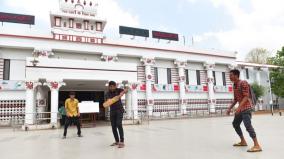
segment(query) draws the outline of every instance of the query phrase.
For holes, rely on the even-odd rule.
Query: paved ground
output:
[[[199,119],[170,120],[166,121],[152,121],[149,125],[129,126],[125,126],[126,140],[126,147],[122,149],[108,146],[113,142],[110,126],[100,126],[96,128],[86,128],[82,130],[84,138],[76,138],[76,129],[71,128],[66,140],[61,139],[62,130],[35,131],[31,132],[13,131],[10,129],[0,129],[0,153],[1,159],[34,159],[38,158],[43,159],[87,159],[91,158],[108,159],[197,159],[276,159],[284,159],[284,117],[264,115],[258,115],[253,117],[253,121],[260,141],[263,146],[264,152],[252,154],[246,152],[247,148],[234,148],[231,145],[238,140],[231,125],[232,117]],[[248,139],[250,147],[253,143]]]

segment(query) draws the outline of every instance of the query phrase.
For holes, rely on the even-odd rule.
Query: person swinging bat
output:
[[[109,89],[107,93],[106,94],[106,102],[103,103],[103,106],[106,108],[110,107],[110,118],[112,129],[113,134],[115,141],[114,143],[109,146],[118,146],[118,148],[122,148],[125,146],[124,141],[124,133],[122,124],[124,109],[121,101],[121,97],[128,92],[128,88],[123,89],[119,88],[117,88],[117,86],[116,82],[112,81],[111,80],[108,84]],[[118,134],[119,131],[119,136]]]

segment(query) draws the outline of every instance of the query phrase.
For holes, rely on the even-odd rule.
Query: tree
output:
[[[284,69],[283,71],[284,65],[284,47],[282,47],[282,50],[278,51],[275,57],[272,57],[268,59],[268,63],[270,64],[280,66],[277,68],[275,68],[270,71],[271,87],[273,93],[279,97],[284,97]]]
[[[245,61],[248,62],[262,64],[266,64],[267,62],[267,60],[269,57],[270,52],[267,50],[263,48],[255,48],[253,49],[247,54],[246,59]]]
[[[258,99],[261,99],[259,98],[263,96],[265,91],[265,87],[261,85],[256,84],[258,83],[253,83],[251,86],[252,89],[255,95],[256,99],[260,100]]]

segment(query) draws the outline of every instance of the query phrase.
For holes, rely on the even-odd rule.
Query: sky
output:
[[[138,27],[146,29],[177,33],[180,35],[180,40],[190,47],[238,52],[237,56],[238,60],[244,60],[245,56],[251,49],[259,47],[267,49],[273,55],[284,46],[284,8],[284,0],[190,0],[101,0],[97,0],[99,5],[98,12],[99,16],[104,18],[108,21],[105,33],[111,36],[118,36],[118,26],[121,25],[133,27]],[[49,14],[50,10],[59,10],[58,0],[0,0],[0,12],[5,12],[36,15],[36,24],[33,28],[41,31],[46,31],[50,32],[50,21]],[[15,27],[16,24],[11,24],[11,28]]]

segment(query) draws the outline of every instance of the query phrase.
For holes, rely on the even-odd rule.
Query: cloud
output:
[[[227,1],[229,0],[209,0],[216,9],[223,9],[225,13],[232,17],[233,23],[234,23],[232,28],[228,30],[222,30],[215,32],[207,32],[197,36],[198,42],[206,41],[208,39],[214,39],[218,41],[223,49],[228,50],[240,52],[239,53],[237,58],[243,60],[248,52],[253,48],[258,47],[262,47],[267,49],[274,53],[284,45],[283,39],[284,33],[284,11],[283,9],[284,1],[278,0],[272,0],[268,1],[264,0],[247,0],[245,5],[251,5],[248,12],[241,4],[241,0]]]

